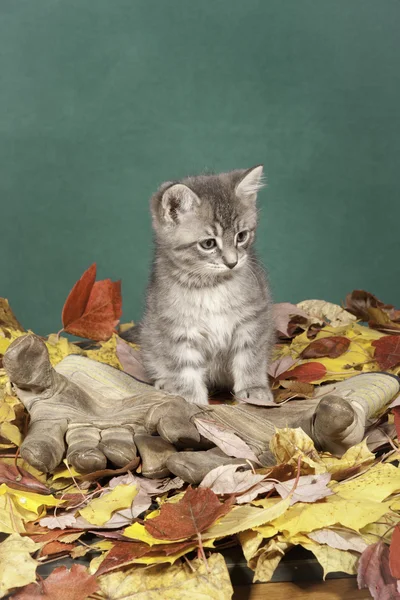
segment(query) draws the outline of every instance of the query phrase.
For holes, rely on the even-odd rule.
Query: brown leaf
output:
[[[393,577],[400,580],[400,527],[398,524],[394,530],[391,542],[389,556],[389,561],[391,573]]]
[[[197,535],[214,523],[217,519],[226,514],[231,510],[234,501],[234,497],[229,498],[226,502],[220,503],[218,497],[208,488],[199,488],[195,489],[189,487],[184,496],[178,503],[165,503],[161,506],[160,515],[154,518],[147,519],[144,524],[147,531],[155,538],[169,540],[182,540],[191,538]]]
[[[385,304],[372,294],[362,290],[356,290],[346,296],[346,309],[358,318],[368,323],[370,327],[387,333],[394,332],[400,333],[400,311],[395,309],[393,305]]]
[[[278,303],[273,305],[273,315],[276,329],[279,335],[285,338],[289,338],[294,336],[296,331],[300,328],[303,330],[307,329],[308,319],[308,315],[300,308],[293,304],[285,302],[286,303]]]
[[[318,381],[324,377],[327,371],[325,366],[320,363],[316,362],[310,362],[298,366],[281,374],[279,378],[281,380],[287,379],[291,379],[302,382],[310,383],[314,381]]]
[[[62,319],[64,330],[70,334],[99,341],[109,340],[121,316],[122,312],[121,285],[120,281],[113,282],[109,279],[95,282],[96,272],[96,264],[93,264],[82,276],[74,286],[67,298],[62,311]]]
[[[285,380],[281,382],[281,386],[292,393],[298,396],[307,397],[312,397],[314,392],[315,387],[312,384],[298,381]]]
[[[75,544],[71,543],[63,543],[57,540],[49,542],[42,547],[39,553],[40,557],[46,556],[50,556],[56,554],[61,554],[68,553],[75,548]]]
[[[29,491],[47,495],[52,493],[46,486],[27,471],[19,466],[18,470],[14,465],[10,465],[0,462],[0,484],[5,483],[12,488],[23,491]]]
[[[38,584],[33,583],[21,589],[17,594],[13,596],[13,600],[33,600],[42,598],[44,600],[84,600],[99,589],[95,577],[89,574],[85,567],[81,565],[74,564],[70,571],[65,567],[59,567],[53,570],[49,577]]]
[[[80,480],[85,481],[92,481],[108,476],[113,476],[125,473],[129,471],[135,471],[138,465],[139,465],[140,459],[137,457],[133,459],[133,460],[123,467],[116,469],[106,469],[100,470],[90,473],[77,476]]]
[[[140,356],[140,352],[119,337],[117,337],[116,353],[124,371],[136,379],[145,383],[151,383],[151,381],[146,375]]]
[[[3,327],[20,331],[25,331],[21,324],[19,323],[9,305],[8,300],[4,298],[0,298],[0,327]]]
[[[100,565],[95,575],[97,577],[113,570],[119,569],[132,563],[138,558],[145,556],[158,555],[163,554],[167,556],[184,549],[184,548],[193,546],[193,541],[178,542],[170,544],[165,544],[150,546],[143,542],[136,542],[118,541],[108,553],[106,557]]]
[[[374,357],[378,363],[379,367],[383,370],[386,370],[399,364],[400,364],[400,337],[395,335],[385,336],[373,341],[371,345],[375,347],[375,352]]]
[[[357,579],[359,589],[368,588],[374,600],[400,600],[400,594],[397,590],[397,584],[396,579],[392,576],[389,566],[389,547],[381,541],[367,547],[362,554],[359,562]]]
[[[346,352],[350,345],[350,341],[348,338],[341,336],[330,336],[315,340],[308,345],[300,354],[300,358],[305,359],[309,359],[325,357],[336,358],[340,356]]]

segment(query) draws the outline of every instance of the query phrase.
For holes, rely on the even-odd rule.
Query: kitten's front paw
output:
[[[239,399],[251,402],[252,401],[257,404],[275,404],[273,395],[270,389],[266,387],[250,387],[237,391],[235,389],[234,395]]]

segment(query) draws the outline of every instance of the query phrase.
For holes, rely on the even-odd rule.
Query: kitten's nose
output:
[[[238,261],[238,257],[236,252],[232,251],[228,252],[225,252],[222,257],[225,265],[229,268],[232,269],[235,267]]]

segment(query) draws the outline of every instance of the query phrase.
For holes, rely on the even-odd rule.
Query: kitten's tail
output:
[[[119,334],[120,337],[126,341],[129,342],[136,344],[140,344],[140,336],[142,327],[140,323],[138,324],[133,326],[124,332]]]

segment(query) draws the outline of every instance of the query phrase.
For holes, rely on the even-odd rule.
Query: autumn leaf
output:
[[[346,352],[350,345],[350,340],[343,336],[332,336],[330,337],[326,337],[315,340],[308,345],[300,354],[300,358],[305,359],[309,359],[325,357],[336,358],[340,356]]]
[[[17,469],[14,465],[10,465],[0,462],[0,484],[5,483],[11,488],[22,491],[29,491],[47,495],[50,494],[50,490],[45,485],[20,466],[17,471]]]
[[[105,341],[110,338],[121,316],[122,312],[121,285],[120,281],[114,282],[108,279],[95,282],[96,274],[96,264],[93,264],[82,276],[72,289],[63,307],[62,316],[63,327],[66,332],[81,337],[92,339],[96,341]]]
[[[0,327],[20,331],[25,331],[21,324],[19,323],[9,305],[8,300],[4,298],[0,298]]]
[[[346,308],[350,313],[354,315],[359,319],[366,322],[373,321],[384,323],[386,321],[395,321],[400,320],[400,311],[398,311],[391,305],[386,304],[381,301],[375,296],[369,292],[362,290],[355,290],[346,296]]]
[[[161,506],[160,515],[154,518],[145,520],[145,528],[154,538],[169,540],[177,540],[188,539],[199,534],[206,529],[219,518],[227,513],[231,510],[234,499],[233,497],[229,499],[225,502],[221,503],[216,495],[208,488],[199,488],[195,489],[189,487],[182,499],[176,503],[165,503]]]
[[[254,452],[243,440],[227,427],[224,427],[208,419],[195,418],[193,421],[200,434],[220,448],[224,453],[231,457],[247,459],[259,464],[258,459]]]
[[[316,362],[310,362],[295,367],[285,372],[279,376],[279,380],[290,379],[302,382],[307,383],[318,381],[324,377],[327,371],[325,366],[320,363]]]
[[[151,380],[147,376],[140,358],[140,354],[139,350],[134,348],[128,343],[118,337],[117,339],[116,354],[121,364],[124,371],[136,379],[145,383],[151,383]]]
[[[325,544],[333,548],[346,551],[350,550],[361,553],[366,549],[368,545],[361,536],[350,530],[340,529],[336,530],[333,526],[332,528],[321,529],[308,533],[308,537],[320,544]]]
[[[356,317],[338,305],[322,300],[306,300],[297,304],[298,307],[306,313],[309,317],[313,317],[324,321],[328,321],[332,327],[338,327],[342,325],[347,325],[355,321]]]
[[[394,530],[392,538],[390,547],[389,558],[390,570],[393,577],[400,580],[400,527],[398,524]]]
[[[287,302],[283,303],[278,303],[273,305],[273,316],[277,332],[283,337],[292,337],[300,325],[302,330],[306,329],[309,323],[308,316],[302,309],[295,305]]]
[[[98,590],[99,586],[94,576],[89,574],[86,568],[82,565],[74,564],[70,571],[65,567],[59,567],[53,570],[49,577],[38,584],[30,584],[13,596],[13,600],[33,600],[37,598],[45,600],[84,600]]]
[[[79,511],[81,515],[85,520],[94,525],[104,525],[110,518],[112,513],[120,509],[129,507],[132,503],[133,500],[138,493],[138,488],[134,485],[127,485],[121,484],[116,486],[113,490],[105,494],[101,497],[93,500],[84,508]]]
[[[200,484],[200,488],[209,488],[216,494],[224,495],[233,494],[240,494],[255,486],[266,477],[263,475],[254,474],[251,470],[237,472],[240,465],[235,465],[223,465],[215,468],[208,472]]]
[[[332,490],[326,486],[330,482],[331,476],[328,472],[317,475],[301,476],[298,481],[295,489],[291,497],[290,504],[292,505],[298,502],[311,503],[333,494]],[[292,492],[296,480],[292,479],[285,482],[276,483],[275,487],[277,491],[283,499],[287,498]]]
[[[3,597],[10,589],[28,584],[35,581],[36,577],[36,568],[38,563],[30,555],[42,546],[34,542],[30,539],[26,537],[22,537],[18,534],[13,534],[0,544],[0,597]]]
[[[374,600],[395,600],[399,598],[400,594],[397,590],[397,584],[396,579],[391,575],[389,564],[389,547],[381,541],[367,547],[361,556],[359,563],[357,580],[359,589],[368,588]]]
[[[396,366],[400,363],[400,336],[394,335],[384,336],[379,339],[372,342],[372,346],[375,348],[375,358],[382,370],[386,370]]]

